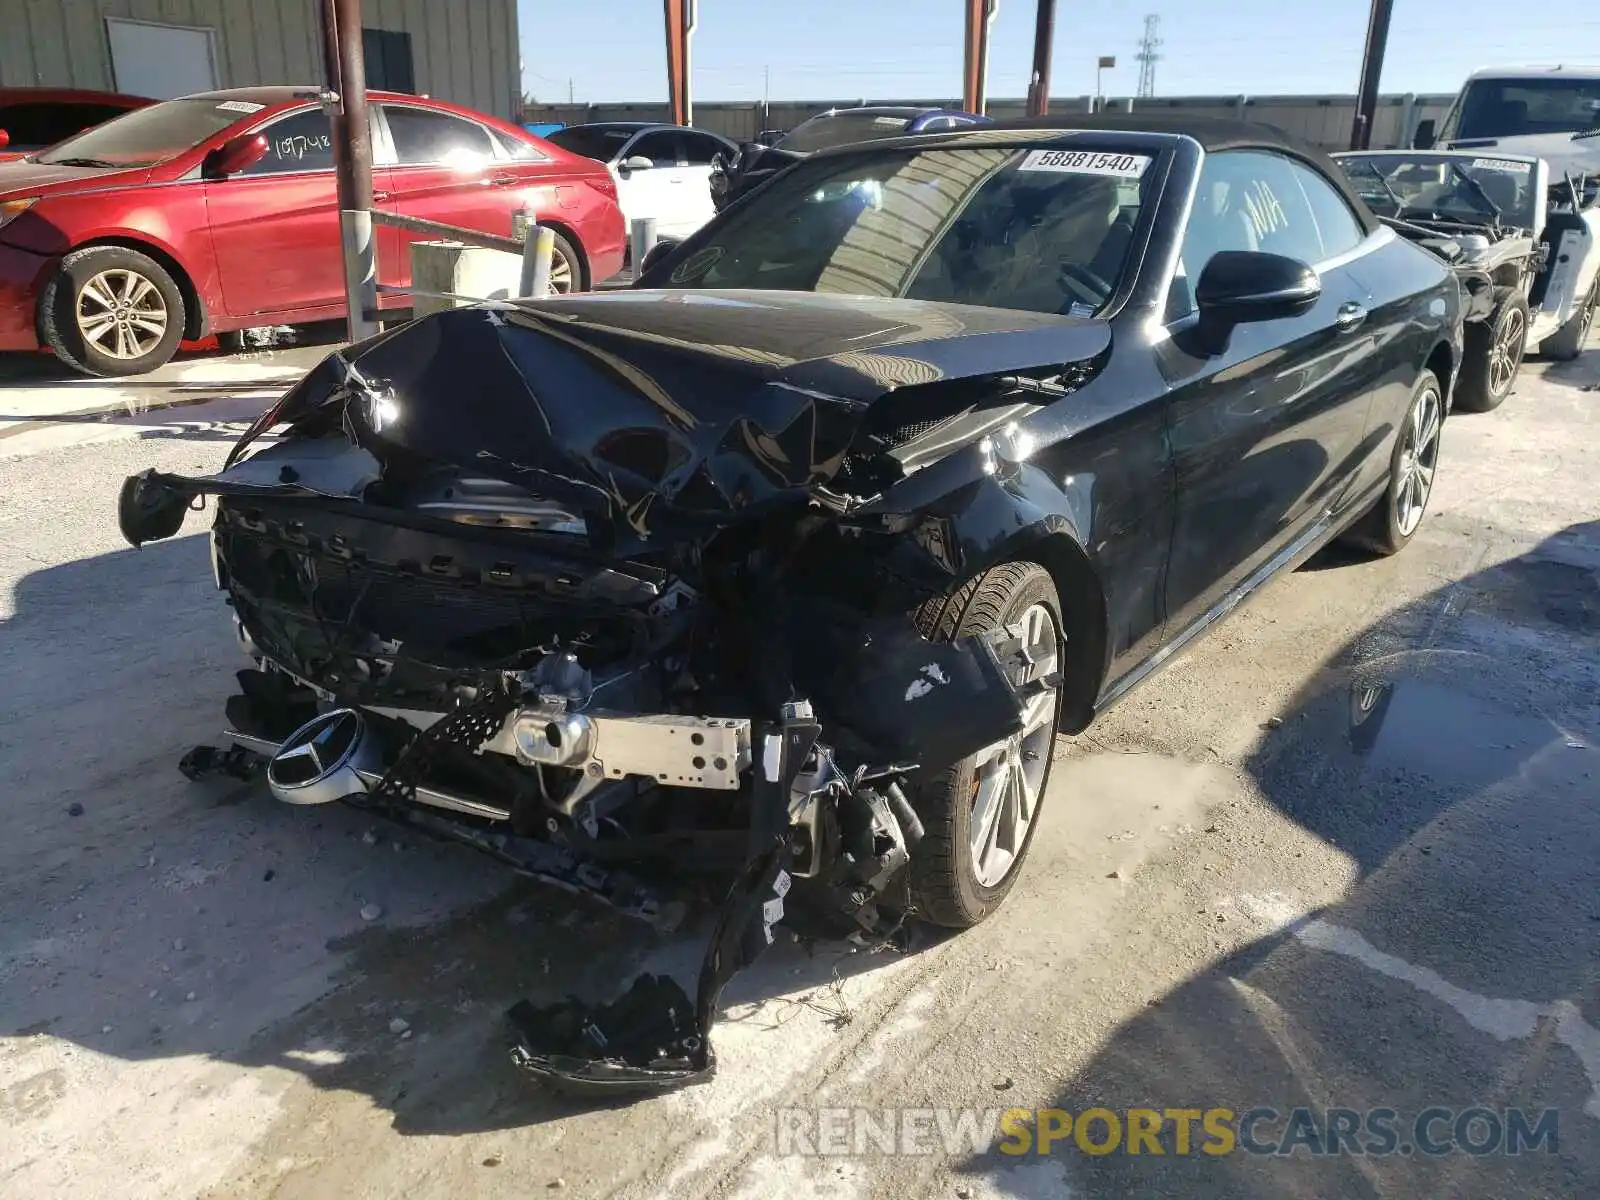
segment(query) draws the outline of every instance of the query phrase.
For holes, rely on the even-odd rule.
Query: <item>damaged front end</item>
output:
[[[1020,630],[1001,628],[942,644],[920,636],[909,613],[982,565],[956,528],[961,503],[995,483],[995,448],[1017,445],[1029,414],[1093,377],[1109,343],[1100,323],[979,310],[953,338],[942,306],[887,301],[870,312],[842,298],[586,297],[443,313],[329,357],[254,426],[215,477],[138,474],[125,483],[118,517],[132,544],[172,535],[200,496],[216,496],[212,559],[253,665],[228,705],[229,741],[261,756],[273,795],[292,803],[346,802],[476,846],[521,869],[664,924],[672,919],[651,879],[690,869],[733,878],[692,1001],[674,981],[645,976],[613,1004],[513,1008],[517,1064],[546,1079],[599,1090],[670,1086],[706,1077],[714,1065],[708,1034],[721,985],[769,943],[780,918],[873,940],[893,934],[912,909],[906,869],[923,829],[914,803],[919,779],[1018,733],[1028,703],[1060,683],[1051,665],[1030,661]],[[893,503],[897,488],[924,471],[944,473],[915,505]],[[191,769],[237,760],[197,756]]]

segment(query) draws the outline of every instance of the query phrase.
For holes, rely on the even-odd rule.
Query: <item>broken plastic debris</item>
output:
[[[390,1032],[399,1035],[405,1034],[409,1028],[409,1023],[404,1019],[398,1016],[390,1020],[389,1025]]]
[[[367,904],[362,907],[360,911],[360,916],[363,921],[371,922],[379,919],[383,914],[383,909],[378,904]]]

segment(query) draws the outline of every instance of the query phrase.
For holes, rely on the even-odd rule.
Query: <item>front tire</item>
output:
[[[1444,416],[1443,393],[1439,380],[1431,370],[1423,370],[1394,443],[1388,485],[1377,503],[1348,534],[1348,540],[1380,556],[1390,556],[1405,548],[1420,526],[1431,495],[1437,464]]]
[[[1529,313],[1526,298],[1514,291],[1503,299],[1488,322],[1468,326],[1465,360],[1458,383],[1455,400],[1457,407],[1470,412],[1488,412],[1498,407],[1510,394],[1526,350]]]
[[[1572,361],[1579,357],[1594,322],[1596,312],[1600,307],[1600,277],[1596,278],[1585,304],[1554,334],[1544,340],[1540,345],[1540,351],[1546,357],[1555,361]]]
[[[44,341],[60,359],[86,375],[123,376],[145,373],[170,361],[181,341],[187,320],[183,296],[174,278],[162,265],[145,254],[119,246],[94,246],[65,255],[40,297],[39,324]]]
[[[910,860],[911,899],[919,915],[935,924],[961,929],[976,925],[998,907],[1014,885],[1033,838],[1050,772],[1060,693],[1053,692],[1029,706],[1022,734],[984,749],[919,784],[913,801],[927,831]],[[997,566],[923,607],[915,614],[920,633],[934,641],[946,641],[1021,622],[1032,649],[1045,662],[1044,673],[1056,673],[1064,647],[1060,602],[1050,575],[1037,563],[1015,562]]]

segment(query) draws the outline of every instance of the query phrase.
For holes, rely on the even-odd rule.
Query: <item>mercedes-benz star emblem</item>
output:
[[[360,713],[347,709],[339,709],[320,715],[299,728],[283,743],[268,765],[269,781],[284,787],[303,787],[320,781],[343,765],[362,733],[363,721]]]

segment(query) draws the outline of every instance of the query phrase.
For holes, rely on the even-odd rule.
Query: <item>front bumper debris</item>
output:
[[[773,928],[782,918],[791,880],[786,868],[792,855],[788,831],[788,796],[822,731],[804,702],[786,705],[782,721],[768,726],[763,737],[761,766],[755,781],[750,853],[721,907],[700,969],[694,1005],[674,979],[648,973],[638,976],[618,1000],[594,1007],[574,997],[542,1008],[522,1000],[506,1014],[513,1033],[512,1060],[517,1067],[558,1090],[575,1094],[620,1095],[669,1090],[710,1079],[717,1064],[709,1036],[723,987],[733,975],[753,961],[774,941]]]

